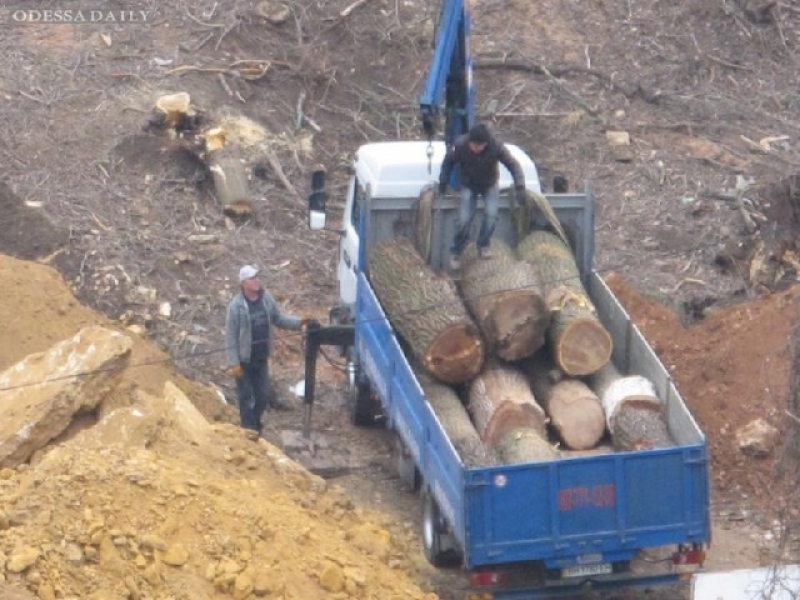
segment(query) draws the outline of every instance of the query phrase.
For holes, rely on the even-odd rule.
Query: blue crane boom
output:
[[[470,48],[471,21],[468,0],[443,0],[440,17],[437,29],[435,50],[425,87],[420,97],[420,107],[424,133],[430,141],[434,138],[440,116],[444,112],[444,141],[449,147],[457,137],[469,130],[475,121],[475,95],[472,60]]]

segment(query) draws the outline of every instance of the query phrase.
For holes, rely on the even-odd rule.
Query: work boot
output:
[[[459,271],[460,269],[461,264],[460,263],[460,259],[458,255],[452,254],[450,260],[450,269],[453,271]]]

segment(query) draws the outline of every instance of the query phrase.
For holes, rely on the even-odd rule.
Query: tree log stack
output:
[[[485,339],[488,353],[509,361],[521,359],[531,355],[543,345],[550,320],[550,312],[545,302],[538,270],[535,266],[517,259],[510,247],[498,240],[493,240],[491,248],[491,258],[481,259],[473,242],[462,253],[462,278],[460,284],[461,292],[467,306],[474,317]]]
[[[550,424],[566,447],[572,450],[588,450],[596,447],[606,433],[606,419],[602,404],[596,394],[581,380],[567,377],[547,360],[536,360],[542,357],[527,361],[526,368],[534,395],[540,401],[548,416]]]
[[[545,231],[534,231],[523,239],[516,250],[520,258],[538,267],[546,292],[546,302],[551,311],[551,323],[547,333],[556,365],[566,374],[574,377],[589,375],[601,369],[610,359],[613,348],[612,338],[596,315],[596,310],[581,282],[578,269],[569,246],[556,235]]]
[[[419,368],[415,368],[415,373],[428,401],[446,433],[467,468],[489,466],[497,464],[498,460],[492,451],[485,446],[472,422],[466,409],[455,391],[450,387],[436,381],[425,373]]]
[[[472,320],[451,279],[437,276],[428,266],[409,239],[399,236],[376,245],[369,253],[369,265],[371,281],[389,320],[407,344],[415,358],[436,379],[448,384],[462,384],[472,379],[481,371],[485,356],[484,345],[477,327]]]
[[[589,378],[589,384],[601,400],[615,449],[623,451],[669,447],[675,445],[667,425],[663,403],[658,399],[653,383],[641,376],[621,376],[614,365],[610,363]]]
[[[546,415],[533,396],[525,376],[517,369],[491,362],[469,386],[469,410],[481,438],[488,448],[494,451],[502,463],[519,463],[553,459],[559,454],[547,440],[546,425]]]

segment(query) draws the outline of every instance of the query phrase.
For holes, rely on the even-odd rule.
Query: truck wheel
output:
[[[448,526],[435,500],[430,492],[424,492],[422,496],[422,538],[425,555],[429,562],[436,567],[456,567],[462,565],[463,557],[457,546],[453,537],[449,532]]]
[[[396,465],[399,478],[405,490],[412,493],[418,491],[421,481],[420,474],[406,445],[403,441],[399,434],[395,434],[394,443],[394,449]]]

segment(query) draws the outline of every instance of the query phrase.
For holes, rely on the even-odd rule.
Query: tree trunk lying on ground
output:
[[[597,395],[584,383],[577,379],[567,378],[547,360],[539,360],[538,356],[525,362],[534,395],[541,403],[550,419],[550,423],[566,447],[573,450],[586,450],[595,447],[606,432],[606,420],[603,408]]]
[[[449,278],[437,276],[426,264],[409,239],[400,236],[376,245],[369,253],[370,277],[377,295],[391,323],[406,342],[414,356],[429,373],[444,383],[457,384],[469,381],[480,372],[484,361],[484,346],[479,332],[458,294],[454,283]]]
[[[519,257],[539,267],[546,294],[546,302],[551,311],[551,321],[548,334],[554,360],[559,369],[571,376],[583,376],[596,372],[609,361],[613,348],[612,338],[597,317],[595,308],[581,282],[576,264],[570,248],[556,235],[543,231],[534,231],[522,240],[517,249]]]
[[[214,128],[204,134],[205,146],[205,161],[213,177],[217,197],[222,206],[224,214],[234,217],[246,216],[251,213],[253,208],[247,173],[238,149],[227,142],[225,130],[219,128]]]
[[[657,396],[654,386],[649,380],[640,376],[622,376],[610,362],[602,370],[588,378],[589,384],[601,400],[614,446],[617,450],[638,450],[673,446],[674,442],[668,428],[663,404]]]
[[[468,468],[475,467],[491,466],[498,462],[493,452],[485,446],[472,422],[466,409],[456,393],[452,388],[436,381],[425,373],[419,368],[415,368],[415,373],[428,401],[446,433],[463,462]]]
[[[475,318],[485,338],[488,353],[510,361],[517,360],[531,355],[543,345],[550,317],[543,293],[537,267],[517,259],[510,248],[498,240],[493,240],[491,247],[491,258],[479,259],[475,244],[470,244],[462,254],[462,275],[460,286],[466,304]]]
[[[558,454],[547,440],[546,427],[547,420],[544,411],[537,403],[523,374],[515,368],[491,363],[483,371],[469,386],[469,410],[481,438],[488,447],[496,452],[501,462],[506,463],[527,462],[555,458]]]

